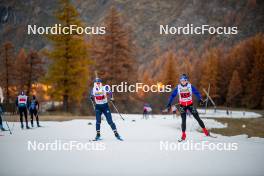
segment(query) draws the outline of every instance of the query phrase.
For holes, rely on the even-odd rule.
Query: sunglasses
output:
[[[185,81],[186,82],[188,80],[184,79],[179,80],[182,82]]]

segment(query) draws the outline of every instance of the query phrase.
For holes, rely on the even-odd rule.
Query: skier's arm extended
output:
[[[169,103],[167,104],[167,108],[171,106],[171,104],[176,96],[177,96],[178,92],[178,87],[176,87],[172,93],[169,99]]]
[[[191,86],[193,94],[197,97],[198,101],[202,101],[202,98],[200,93],[193,85]]]

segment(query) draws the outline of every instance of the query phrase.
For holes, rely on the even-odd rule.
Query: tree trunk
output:
[[[5,58],[6,72],[6,102],[9,103],[10,96],[9,93],[9,70],[8,55],[8,49],[9,48],[5,47]]]
[[[30,64],[29,69],[29,75],[28,79],[27,92],[28,97],[29,96],[31,92],[32,80],[33,80],[32,76],[33,68],[33,63],[32,59],[33,59],[31,55],[28,57],[30,57],[29,60]]]
[[[69,109],[68,104],[68,95],[64,95],[63,98],[63,110],[66,112],[68,112]]]

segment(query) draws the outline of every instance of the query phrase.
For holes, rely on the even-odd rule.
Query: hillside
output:
[[[141,68],[146,66],[148,62],[154,59],[158,52],[162,52],[170,48],[188,50],[194,48],[201,52],[209,45],[212,46],[221,44],[230,45],[238,41],[253,35],[259,32],[263,32],[264,24],[264,1],[256,1],[249,0],[236,1],[228,0],[223,1],[211,0],[204,1],[190,0],[165,0],[161,1],[145,0],[138,1],[124,0],[78,0],[74,2],[80,13],[82,18],[87,25],[97,25],[101,23],[102,19],[106,14],[112,5],[116,6],[123,16],[124,23],[132,28],[135,42],[138,47],[137,59],[142,64]],[[27,1],[19,0],[2,0],[0,3],[0,16],[2,24],[0,24],[0,42],[7,40],[11,40],[18,48],[22,47],[27,48],[33,47],[38,50],[44,48],[47,44],[45,40],[42,36],[28,36],[26,33],[26,24],[36,24],[42,26],[49,26],[56,22],[53,16],[53,13],[57,6],[57,1],[53,0],[48,2],[43,0],[35,1],[31,0]],[[223,35],[219,36],[199,35],[159,35],[159,24],[167,24],[170,26],[184,26],[187,24],[193,24],[197,26],[204,24],[215,26],[238,26],[239,31],[238,35]]]

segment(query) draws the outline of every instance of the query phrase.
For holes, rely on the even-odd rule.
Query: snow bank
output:
[[[216,113],[214,110],[210,109],[206,110],[206,114],[204,109],[198,109],[198,111],[201,117],[204,118],[258,118],[262,116],[261,114],[253,112],[245,111],[230,111],[228,116],[226,113],[226,110],[216,110]],[[140,114],[131,114],[133,115],[129,115],[129,117],[138,116],[138,117],[142,117],[142,115]],[[171,114],[167,115],[161,115],[165,117],[167,116],[169,117],[173,115]],[[160,115],[155,115],[154,113],[153,117],[162,116]],[[151,115],[150,116],[151,118]]]
[[[216,112],[213,111],[215,110],[210,109],[206,110],[206,112],[205,114],[205,110],[199,109],[198,110],[199,114],[200,112],[201,117],[212,118],[256,118],[261,117],[261,114],[259,114],[254,112],[244,111],[230,111],[228,116],[226,113],[226,110],[216,110]]]

